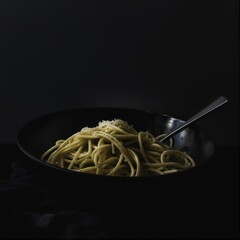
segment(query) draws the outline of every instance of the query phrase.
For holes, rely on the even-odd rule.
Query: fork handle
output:
[[[220,96],[207,106],[203,109],[194,115],[186,121],[181,124],[176,128],[161,139],[160,141],[163,142],[167,140],[171,137],[184,129],[194,122],[195,122],[202,117],[219,107],[224,104],[228,101],[224,96]]]

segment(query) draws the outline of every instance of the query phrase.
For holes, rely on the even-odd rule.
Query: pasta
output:
[[[120,119],[116,119],[111,121],[106,120],[99,122],[98,126],[91,128],[85,127],[65,140],[59,140],[49,149],[42,155],[41,160],[46,161],[51,164],[74,171],[107,176],[128,176],[133,177],[149,175],[168,174],[187,169],[195,166],[194,160],[186,153],[173,148],[172,140],[169,145],[160,142],[162,135],[155,137],[150,132],[138,132],[126,122]]]

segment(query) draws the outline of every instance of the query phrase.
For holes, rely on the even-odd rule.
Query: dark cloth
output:
[[[23,239],[28,238],[37,238],[41,239],[46,238],[59,239],[95,239],[107,237],[100,218],[96,214],[89,212],[85,212],[81,209],[75,208],[71,206],[67,207],[62,205],[43,183],[41,183],[35,174],[19,161],[14,160],[9,163],[8,169],[6,166],[5,170],[9,172],[9,176],[0,181],[0,232],[0,238],[19,238]],[[13,149],[7,149],[12,151]]]

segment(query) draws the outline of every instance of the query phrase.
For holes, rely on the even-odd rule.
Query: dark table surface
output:
[[[83,206],[79,201],[79,207],[75,204],[63,203],[48,187],[36,173],[32,170],[27,161],[22,161],[25,157],[20,151],[16,145],[1,145],[0,192],[0,238],[63,238],[67,239],[80,238],[168,238],[239,238],[239,195],[238,146],[217,146],[213,157],[209,160],[207,172],[200,181],[168,203],[161,203],[160,198],[147,195],[143,193],[141,198],[133,199],[126,192],[126,201],[120,206],[109,202],[109,210],[105,214]]]

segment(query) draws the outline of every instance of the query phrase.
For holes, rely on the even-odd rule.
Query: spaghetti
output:
[[[155,137],[150,132],[138,132],[126,122],[119,119],[111,121],[105,121],[99,122],[98,126],[92,128],[86,127],[65,140],[60,140],[56,141],[55,145],[48,150],[42,155],[41,160],[45,160],[51,164],[74,171],[107,176],[128,176],[132,177],[137,176],[165,174],[173,173],[179,171],[188,169],[195,166],[194,160],[186,153],[173,148],[171,141],[169,145],[160,142],[162,135]]]

